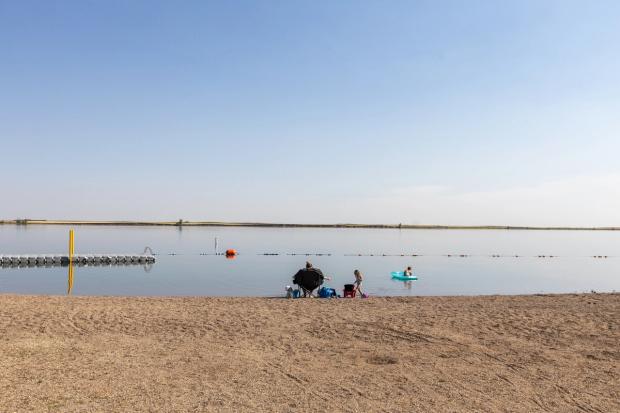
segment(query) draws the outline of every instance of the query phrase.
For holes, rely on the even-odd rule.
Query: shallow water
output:
[[[373,295],[453,295],[553,293],[620,290],[620,232],[552,231],[343,229],[221,228],[199,227],[115,227],[75,226],[76,253],[140,253],[149,245],[157,255],[157,261],[152,267],[130,266],[74,267],[73,295],[197,295],[220,296],[266,296],[283,295],[285,286],[291,283],[291,276],[308,260],[333,279],[326,284],[339,289],[353,280],[353,269],[360,269],[365,277],[363,288]],[[66,253],[69,226],[0,226],[0,254],[27,254]],[[67,267],[47,268],[0,268],[0,293],[63,294],[67,292]],[[420,279],[412,282],[394,281],[389,272],[402,269],[411,264]],[[240,254],[233,260],[214,255],[216,236],[219,251],[234,247]]]

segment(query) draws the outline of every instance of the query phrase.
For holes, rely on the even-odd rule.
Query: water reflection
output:
[[[74,282],[74,277],[75,265],[71,259],[67,265],[67,295],[71,295],[73,290]],[[153,262],[147,262],[142,265],[144,273],[150,273],[153,267]],[[84,265],[78,263],[77,266],[80,267],[99,267],[104,266],[113,267],[109,264],[105,265]],[[130,265],[129,263],[125,265]]]
[[[67,295],[71,295],[73,287],[74,277],[74,266],[72,261],[71,260],[68,266],[68,272],[67,291]]]

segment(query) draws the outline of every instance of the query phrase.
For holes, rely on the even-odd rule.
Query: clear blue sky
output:
[[[253,220],[316,222],[490,223],[517,224],[620,225],[620,45],[620,2],[614,1],[194,1],[0,1],[0,122],[1,162],[0,218],[30,217],[63,218]]]

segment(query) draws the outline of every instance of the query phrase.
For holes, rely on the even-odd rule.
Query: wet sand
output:
[[[620,411],[620,294],[586,294],[574,295],[386,298],[325,300],[314,299],[81,297],[0,295],[0,411],[232,411],[263,412],[328,411],[342,412],[369,411],[406,412],[416,411],[482,412],[609,412]]]

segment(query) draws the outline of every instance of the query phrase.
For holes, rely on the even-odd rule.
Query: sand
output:
[[[382,298],[325,300],[318,299],[73,297],[0,295],[0,411],[138,411],[357,412],[377,411],[394,412],[509,412],[620,412],[620,294],[576,295]]]

